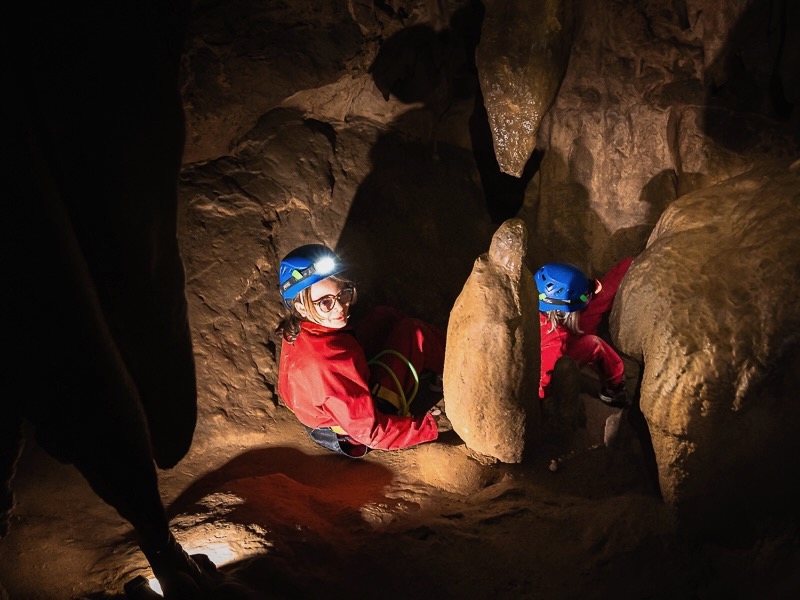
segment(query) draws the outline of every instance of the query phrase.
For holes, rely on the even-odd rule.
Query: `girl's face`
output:
[[[332,329],[340,329],[347,325],[350,307],[353,297],[354,289],[343,282],[328,278],[313,284],[309,287],[311,301],[314,305],[314,310],[310,311],[300,303],[296,303],[296,307],[301,316],[311,321]]]

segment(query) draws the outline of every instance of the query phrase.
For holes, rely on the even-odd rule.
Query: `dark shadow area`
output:
[[[768,543],[791,543],[795,565],[794,572],[800,577],[800,508],[800,472],[796,467],[796,458],[800,453],[800,438],[786,433],[786,424],[800,421],[800,406],[790,401],[796,394],[796,376],[800,371],[800,343],[787,344],[787,351],[774,365],[769,377],[761,382],[753,392],[758,399],[747,407],[747,425],[741,422],[725,423],[715,440],[717,446],[700,459],[718,465],[717,471],[707,478],[713,485],[710,492],[690,490],[677,507],[681,521],[692,535],[727,546],[755,548]],[[708,501],[716,501],[714,511],[708,511]]]
[[[453,14],[448,28],[438,31],[427,25],[416,25],[403,29],[384,42],[370,69],[376,85],[386,99],[393,95],[404,103],[423,103],[431,123],[428,141],[433,142],[433,155],[438,158],[437,126],[456,101],[474,98],[474,107],[469,122],[469,132],[474,156],[491,222],[497,225],[516,215],[522,205],[526,188],[538,169],[542,156],[542,151],[535,151],[527,163],[522,176],[518,178],[501,172],[496,158],[489,122],[478,80],[475,58],[475,50],[479,42],[485,8],[481,2],[474,0]]]
[[[354,319],[359,313],[376,304],[388,304],[440,326],[446,326],[452,306],[471,270],[475,257],[486,251],[492,232],[483,206],[480,189],[473,182],[470,156],[467,151],[450,146],[440,146],[438,160],[434,160],[423,143],[394,133],[386,133],[378,139],[371,151],[372,170],[358,189],[336,250],[353,268],[353,273],[359,285],[359,302],[354,308]]]
[[[95,8],[88,6],[63,6],[53,2],[19,7],[16,20],[3,22],[4,49],[8,51],[11,130],[6,138],[9,197],[15,231],[11,280],[28,291],[12,300],[11,311],[39,315],[11,328],[9,342],[16,348],[10,367],[23,381],[37,381],[35,388],[0,405],[0,537],[4,537],[13,503],[11,481],[19,455],[18,445],[23,421],[33,426],[37,443],[53,458],[76,467],[95,494],[134,528],[136,543],[165,587],[192,587],[199,592],[203,574],[172,536],[161,499],[156,467],[173,468],[187,453],[194,437],[197,414],[197,390],[182,259],[176,238],[177,181],[184,138],[184,121],[177,80],[189,2],[151,2]],[[45,339],[55,341],[59,352],[41,352]],[[34,542],[25,552],[41,550]]]
[[[363,535],[367,540],[372,530],[361,514],[363,507],[373,504],[392,505],[396,502],[385,496],[385,488],[392,482],[393,472],[375,462],[346,460],[331,453],[311,455],[287,446],[248,450],[217,469],[195,480],[167,509],[176,531],[186,522],[188,529],[211,527],[204,535],[209,544],[228,541],[231,548],[247,551],[247,544],[236,538],[236,532],[260,529],[268,532],[269,547],[246,558],[221,566],[218,571],[258,591],[258,598],[315,598],[337,573],[358,572],[358,568],[344,561],[344,556]],[[227,598],[221,590],[215,598]]]
[[[661,499],[663,498],[660,487],[657,462],[649,426],[640,408],[641,392],[641,387],[644,371],[644,365],[640,365],[636,380],[635,391],[630,400],[630,407],[624,414],[626,424],[634,434],[638,443],[638,448],[640,452],[640,465],[646,476],[650,492]]]
[[[532,212],[525,211],[522,217],[526,222],[528,229],[528,267],[533,273],[545,263],[556,261],[570,262],[580,267],[587,275],[595,277],[603,273],[591,273],[586,264],[593,248],[597,251],[607,243],[609,234],[590,206],[588,190],[573,177],[563,182],[561,174],[571,172],[565,160],[556,152],[551,151],[544,158],[540,167],[548,173],[560,174],[552,181],[559,181],[540,193],[538,201]],[[590,248],[589,239],[594,243]]]
[[[362,588],[348,580],[362,581],[367,576],[360,562],[353,563],[353,555],[368,547],[375,531],[361,511],[371,505],[392,511],[398,501],[386,496],[386,487],[392,482],[393,473],[376,462],[345,460],[331,453],[309,454],[290,447],[270,447],[250,450],[236,457],[217,469],[194,480],[168,508],[168,515],[179,537],[201,532],[203,543],[212,546],[227,543],[232,551],[243,552],[246,558],[220,565],[217,571],[227,579],[206,598],[217,600],[240,598],[233,586],[229,595],[224,586],[245,585],[256,599],[313,598],[336,581],[342,585],[342,596],[335,590],[325,593],[327,597],[352,597],[349,590]],[[253,552],[245,538],[250,530],[266,534],[268,546]],[[100,592],[87,597],[97,600],[134,598],[121,593]],[[195,561],[203,562],[205,549],[202,545],[191,550]],[[149,598],[147,589],[135,597]],[[384,562],[388,568],[396,569],[392,561]],[[124,539],[133,542],[131,531]],[[192,541],[183,541],[188,549]]]
[[[479,39],[483,8],[479,1],[474,0],[453,13],[448,27],[438,31],[428,25],[414,25],[402,29],[383,42],[369,70],[377,87],[388,102],[391,94],[405,104],[422,103],[430,114],[431,124],[428,136],[436,151],[436,130],[442,118],[457,101],[470,98],[478,87],[477,72],[474,62],[474,51]]]
[[[521,178],[501,172],[494,149],[492,135],[482,93],[478,90],[475,96],[474,110],[470,119],[470,133],[475,161],[479,172],[488,210],[493,223],[498,224],[517,215],[524,202],[525,192],[531,180],[538,170],[544,154],[543,150],[536,149],[526,163]]]
[[[793,141],[794,151],[800,146],[800,75],[800,8],[797,3],[790,0],[760,0],[750,4],[730,34],[717,60],[706,69],[706,91],[705,132],[722,146],[739,153],[752,149],[763,148],[779,154],[781,149],[774,140],[787,140],[782,144],[789,153]]]

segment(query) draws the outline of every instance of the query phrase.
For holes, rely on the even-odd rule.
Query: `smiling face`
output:
[[[332,276],[309,286],[307,293],[301,293],[295,305],[297,312],[305,319],[333,329],[340,329],[347,325],[350,307],[352,302],[354,292],[353,285]],[[325,312],[329,306],[330,310]]]

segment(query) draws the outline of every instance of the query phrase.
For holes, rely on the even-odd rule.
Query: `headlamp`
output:
[[[330,273],[335,269],[336,265],[336,261],[331,257],[324,257],[316,262],[312,265],[315,272],[321,275],[326,275]]]
[[[314,275],[319,275],[324,276],[333,272],[336,268],[337,264],[335,259],[331,257],[324,257],[304,269],[300,270],[296,269],[292,271],[290,278],[281,285],[281,291],[283,292]]]

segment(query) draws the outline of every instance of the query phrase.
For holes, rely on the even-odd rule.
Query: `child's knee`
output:
[[[586,343],[591,345],[592,349],[598,349],[602,348],[605,344],[603,340],[599,336],[595,335],[585,335]]]

